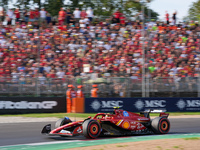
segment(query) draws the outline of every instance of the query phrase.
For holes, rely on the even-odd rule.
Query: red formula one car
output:
[[[142,112],[138,114],[115,108],[113,113],[112,114],[108,113],[97,113],[93,118],[89,117],[85,120],[72,122],[68,117],[63,118],[57,121],[55,125],[55,129],[51,131],[51,124],[46,125],[42,130],[42,134],[54,135],[67,136],[72,136],[83,135],[88,138],[97,138],[97,137],[102,135],[106,136],[110,135],[115,136],[132,135],[139,134],[165,134],[169,132],[170,128],[170,123],[168,119],[167,119],[169,114],[165,113],[162,111],[150,110]],[[159,117],[153,118],[155,119],[150,119],[150,113],[157,113],[159,112],[160,113]]]

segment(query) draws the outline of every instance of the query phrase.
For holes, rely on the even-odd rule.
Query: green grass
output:
[[[169,113],[170,116],[174,116],[183,115],[200,115],[200,112],[167,112],[165,113]],[[152,117],[152,114],[151,115]],[[155,114],[154,113],[154,115],[155,115]]]
[[[173,146],[173,148],[180,149],[180,150],[184,150],[184,147],[181,145],[177,145],[179,146]]]
[[[129,145],[116,145],[116,147],[127,147]]]
[[[200,140],[200,138],[196,137],[193,137],[189,138],[184,138],[184,140]]]
[[[162,147],[160,146],[155,147],[158,148],[160,150],[162,150]]]
[[[0,115],[1,116],[5,116],[20,117],[34,117],[38,118],[47,117],[54,117],[61,118],[66,116],[68,117],[72,117],[87,118],[89,116],[94,117],[96,113],[36,113],[34,114],[25,114],[9,115]],[[174,112],[176,113],[172,112],[166,112],[170,114],[170,116],[188,115],[200,115],[200,112]],[[152,114],[154,113],[150,114],[150,116],[159,116],[159,114]]]
[[[66,116],[68,117],[72,117],[87,118],[89,116],[93,117],[96,115],[93,113],[37,113],[33,114],[26,114],[10,115],[0,115],[1,116],[5,116],[20,117],[34,117],[38,118],[47,117],[53,117],[62,118]]]

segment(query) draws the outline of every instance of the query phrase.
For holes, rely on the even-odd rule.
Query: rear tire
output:
[[[170,128],[170,123],[168,119],[163,117],[156,117],[156,118],[152,120],[151,125],[152,129],[155,134],[165,134],[169,132]]]
[[[72,122],[68,117],[64,117],[66,118],[62,118],[58,120],[55,124],[55,128],[57,128],[64,125],[69,123]]]
[[[86,138],[90,138],[94,139],[98,137],[100,135],[101,131],[101,127],[99,123],[99,122],[96,121],[96,120],[88,119],[90,120],[86,120],[82,125],[83,129],[83,134]]]

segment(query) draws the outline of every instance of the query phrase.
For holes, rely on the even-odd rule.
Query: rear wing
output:
[[[164,113],[167,111],[163,109],[149,109],[141,112],[140,111],[140,116],[143,117],[150,118],[150,115],[148,114],[153,113],[160,113],[159,117],[163,117],[168,118],[169,114],[170,113]]]

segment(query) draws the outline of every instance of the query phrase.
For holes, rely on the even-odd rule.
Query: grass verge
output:
[[[182,138],[185,140],[200,140],[200,138],[196,137],[193,137],[189,138]]]

